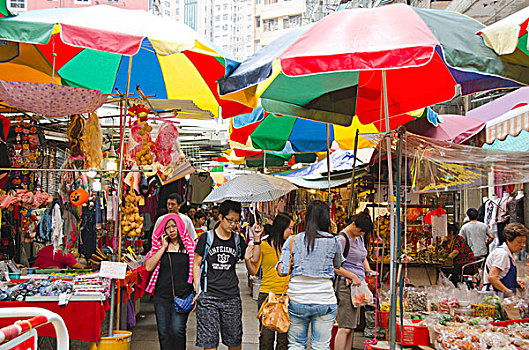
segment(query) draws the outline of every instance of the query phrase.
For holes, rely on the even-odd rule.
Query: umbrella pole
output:
[[[120,156],[118,176],[118,189],[117,193],[118,197],[118,206],[120,204],[122,193],[122,180],[123,170],[124,148],[124,141],[125,137],[124,132],[120,140]],[[115,297],[115,281],[111,280],[111,299],[110,310],[108,337],[113,336],[114,319]],[[122,128],[126,128],[126,123],[128,112],[128,105],[130,81],[131,77],[132,60],[132,56],[129,56],[129,62],[127,84],[127,89],[125,95],[125,108]],[[114,234],[118,233],[118,261],[121,261],[121,227],[119,221],[119,211],[117,209],[115,219]],[[119,320],[115,323],[119,325]]]
[[[389,197],[388,201],[390,205],[390,302],[389,325],[389,341],[390,349],[395,349],[396,345],[396,315],[397,297],[395,288],[396,274],[395,252],[396,246],[395,241],[396,237],[395,228],[395,221],[396,217],[395,208],[395,200],[394,185],[392,167],[391,144],[391,137],[389,133],[390,129],[389,122],[389,114],[387,88],[386,71],[382,69],[383,99],[384,115],[385,119],[386,133],[387,158],[388,164],[388,179]]]
[[[328,202],[330,214],[332,210],[331,207],[331,171],[330,150],[330,124],[328,123],[326,124],[327,138],[327,150],[326,148],[327,156],[327,164],[328,172],[327,170],[328,190]]]
[[[266,152],[267,151],[263,150],[263,173],[266,174]]]
[[[359,133],[359,129],[356,130],[356,131],[353,157],[354,155],[352,171],[351,183],[351,187],[349,200],[348,211],[348,216],[352,216],[350,215],[354,212],[352,209],[353,203],[355,203],[353,196],[355,195],[354,188],[355,175],[356,165],[358,146]]]

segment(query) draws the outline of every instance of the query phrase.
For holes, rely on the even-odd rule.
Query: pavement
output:
[[[257,311],[257,302],[253,300],[248,286],[246,268],[242,262],[237,265],[237,273],[240,282],[239,284],[243,308],[243,337],[242,350],[255,350],[259,349],[259,328],[258,321],[256,317]],[[132,337],[131,350],[158,350],[159,347],[156,322],[153,305],[148,296],[141,299],[140,315],[137,319],[137,323],[132,332]],[[195,314],[191,312],[187,325],[187,349],[192,350],[202,349],[195,346],[196,334],[196,321]],[[364,349],[363,342],[365,339],[362,333],[357,332],[355,335],[355,343],[353,349]],[[218,348],[223,350],[228,348],[221,344]]]

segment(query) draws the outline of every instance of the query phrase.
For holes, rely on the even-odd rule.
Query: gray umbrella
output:
[[[250,174],[248,175],[242,175],[234,178],[212,191],[204,200],[204,202],[222,202],[226,200],[231,200],[241,202],[257,202],[272,201],[277,199],[298,188],[294,185],[286,180],[268,175],[260,174]]]

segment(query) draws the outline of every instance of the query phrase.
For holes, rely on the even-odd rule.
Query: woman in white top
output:
[[[519,223],[512,223],[505,226],[503,233],[507,241],[491,252],[486,261],[484,275],[484,287],[487,291],[492,286],[496,292],[502,292],[507,296],[511,296],[515,295],[518,286],[517,279],[517,271],[514,253],[519,253],[525,247],[529,230],[527,227]]]
[[[307,207],[306,224],[306,230],[298,235],[289,237],[283,246],[281,256],[277,265],[278,275],[283,276],[288,275],[291,256],[290,251],[290,244],[292,240],[292,260],[291,279],[288,286],[287,294],[290,298],[289,306],[290,326],[288,333],[288,350],[294,350],[306,349],[309,324],[311,328],[311,350],[329,350],[332,330],[336,316],[337,308],[337,302],[332,282],[336,273],[350,279],[358,279],[353,273],[342,268],[343,259],[341,246],[336,237],[329,233],[331,224],[328,205],[321,201],[314,201]]]

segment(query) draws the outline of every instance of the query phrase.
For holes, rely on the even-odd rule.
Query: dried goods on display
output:
[[[103,146],[103,138],[101,129],[99,119],[96,113],[91,113],[86,124],[86,129],[84,134],[82,138],[84,143],[87,161],[86,168],[91,168],[96,169],[100,168],[103,158],[103,154],[102,150]]]
[[[138,166],[150,165],[154,162],[152,151],[153,143],[151,136],[152,127],[147,122],[147,117],[150,112],[150,110],[141,104],[134,104],[128,109],[128,114],[133,117],[138,117],[131,125],[131,138],[129,147],[131,156],[135,161]]]
[[[124,201],[124,205],[122,208],[122,213],[121,226],[123,234],[130,237],[137,237],[141,235],[143,227],[143,218],[139,214],[139,209],[138,204],[142,197],[135,194],[134,190],[131,190],[126,196]]]

